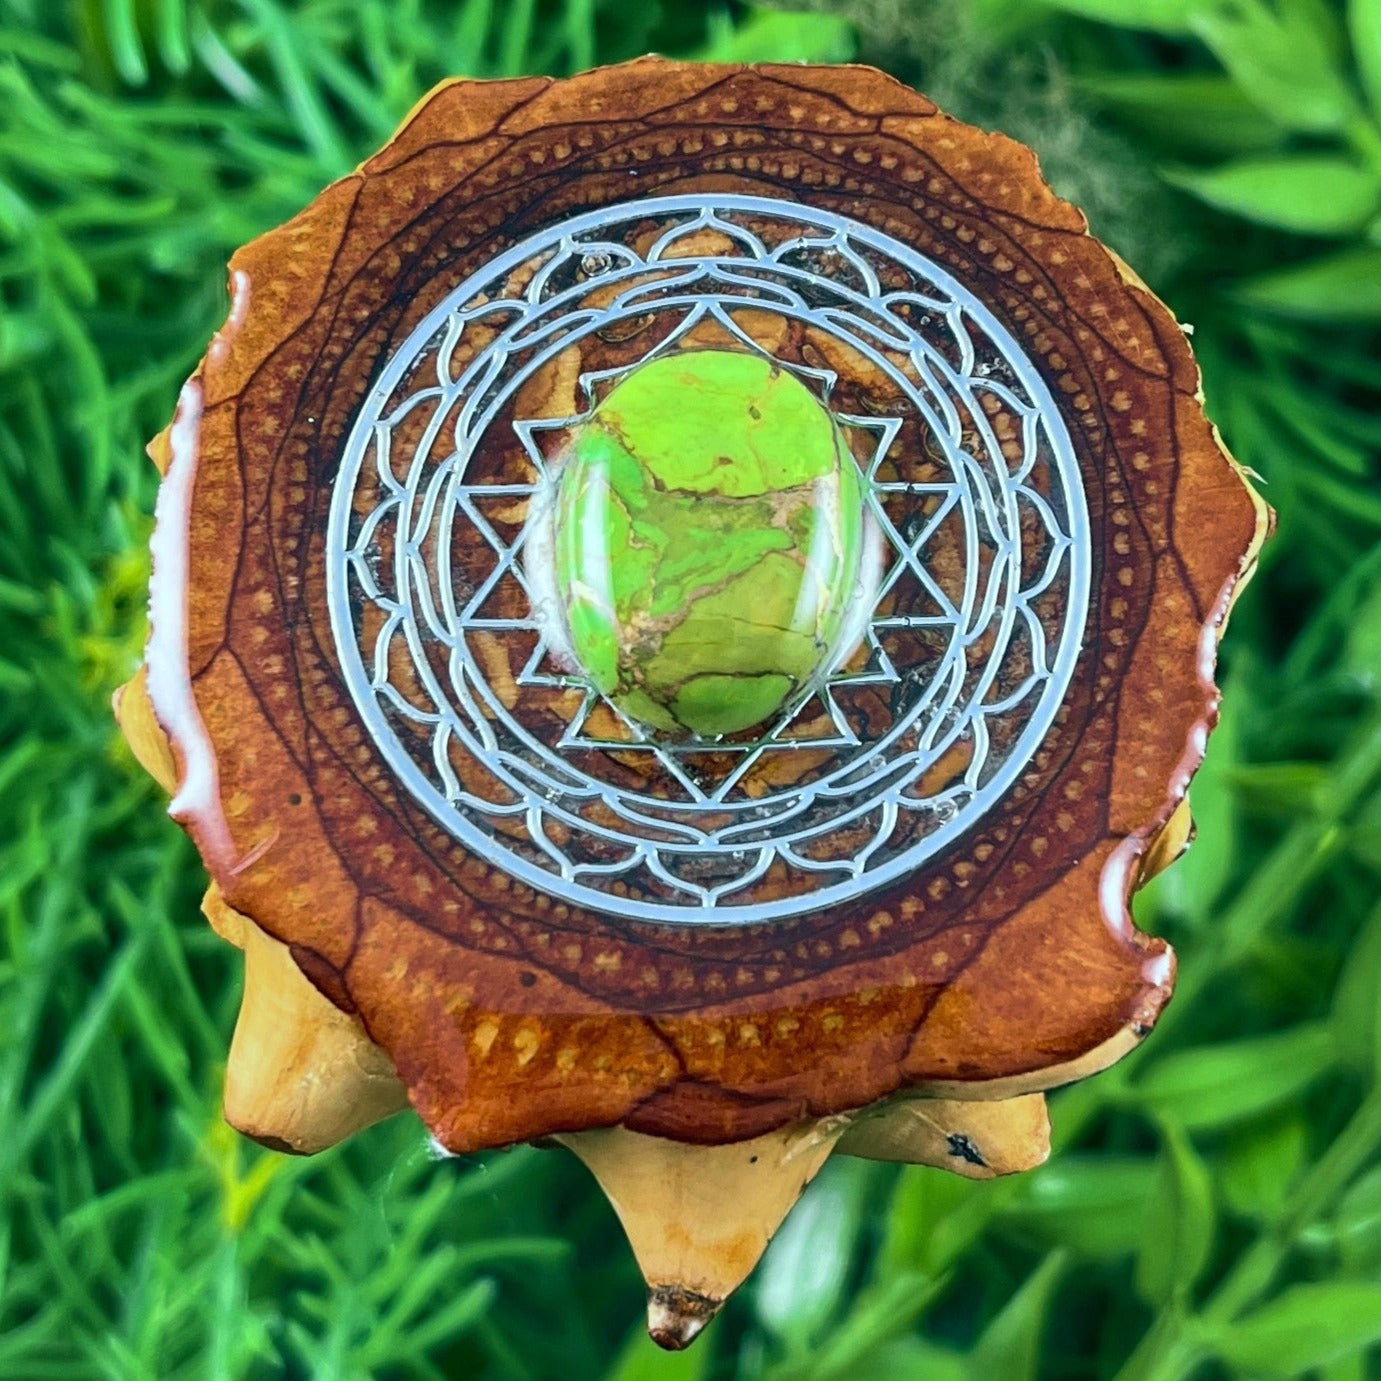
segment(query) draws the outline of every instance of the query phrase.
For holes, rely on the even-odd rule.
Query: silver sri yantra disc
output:
[[[906,876],[970,829],[1014,784],[1051,728],[1073,675],[1087,612],[1091,566],[1088,511],[1070,438],[1050,393],[1020,346],[984,304],[937,264],[875,229],[838,215],[768,198],[728,196],[646,198],[574,218],[530,236],[458,285],[397,349],[363,403],[336,476],[326,549],[333,637],[352,699],[388,767],[451,836],[516,879],[571,905],[641,922],[726,925],[762,922],[849,902]],[[794,373],[833,416],[856,464],[875,569],[858,587],[854,635],[824,672],[754,731],[711,739],[660,735],[619,712],[571,659],[550,577],[550,501],[567,439],[622,377],[667,352],[704,347],[761,353]]]

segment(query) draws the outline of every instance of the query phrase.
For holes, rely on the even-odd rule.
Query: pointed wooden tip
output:
[[[689,1346],[718,1312],[725,1302],[674,1287],[658,1287],[649,1292],[647,1317],[649,1337],[659,1346],[669,1351],[680,1351]]]
[[[969,1178],[985,1179],[1033,1168],[1047,1160],[1050,1149],[1050,1125],[1044,1094],[1036,1093],[994,1101],[964,1101],[940,1099],[902,1098],[862,1114],[845,1133],[838,1146],[840,1153],[869,1159],[926,1165],[949,1170]]]
[[[648,1332],[661,1347],[675,1350],[688,1346],[757,1263],[776,1230],[837,1143],[846,1120],[831,1118],[797,1123],[752,1140],[717,1146],[689,1145],[617,1128],[557,1136],[595,1175],[621,1221],[649,1289]]]
[[[406,1092],[386,1054],[370,1040],[358,1020],[337,1008],[311,984],[294,961],[287,946],[220,902],[220,908],[240,921],[235,939],[245,951],[245,989],[225,1074],[224,1116],[235,1129],[270,1148],[304,1155],[320,1151],[406,1107]]]

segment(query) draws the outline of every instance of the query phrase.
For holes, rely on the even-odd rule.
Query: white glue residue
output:
[[[200,383],[194,378],[184,385],[169,435],[171,459],[157,496],[154,532],[150,541],[152,568],[149,590],[150,633],[145,652],[149,695],[158,721],[176,750],[180,771],[178,786],[169,807],[169,816],[192,829],[207,865],[217,870],[232,868],[235,852],[220,803],[218,776],[214,752],[193,695],[188,660],[189,519],[196,470],[203,395]]]
[[[250,277],[245,271],[237,269],[231,271],[229,278],[231,301],[230,311],[224,324],[215,334],[207,351],[207,363],[218,365],[223,362],[229,350],[230,344],[244,322],[250,302]]]
[[[1216,720],[1220,695],[1214,680],[1219,638],[1241,574],[1234,574],[1226,583],[1211,614],[1201,628],[1197,650],[1198,679],[1205,696],[1205,713],[1194,722],[1187,736],[1185,746],[1168,785],[1168,810],[1154,825],[1125,837],[1108,858],[1099,880],[1099,899],[1105,922],[1119,934],[1126,935],[1134,929],[1129,907],[1134,867],[1166,820],[1187,794],[1192,779],[1205,757],[1209,732]],[[1147,982],[1160,987],[1169,982],[1172,974],[1169,946],[1146,962],[1143,972]]]

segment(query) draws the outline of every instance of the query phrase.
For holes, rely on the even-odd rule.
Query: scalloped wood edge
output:
[[[155,674],[154,686],[160,714],[173,732],[184,775],[174,813],[193,836],[213,870],[230,889],[230,878],[254,862],[263,841],[251,841],[247,853],[235,854],[213,786],[216,763],[207,737],[181,682],[172,684]],[[198,434],[196,414],[201,402],[201,368],[213,382],[232,352],[232,342],[246,322],[249,305],[249,268],[271,261],[265,240],[260,242],[258,252],[237,257],[231,272],[232,306],[225,324],[212,340],[204,363],[184,393],[172,429],[155,440],[150,450],[157,465],[168,472],[174,491],[163,514],[171,530],[185,524],[191,470],[195,467]],[[1184,766],[1193,772],[1195,740],[1201,753],[1203,736],[1215,716],[1216,696],[1210,659],[1202,684],[1204,713],[1191,730],[1184,754],[1167,783],[1163,800],[1154,808],[1136,812],[1145,823],[1132,829],[1104,870],[1100,907],[1103,921],[1125,948],[1135,947],[1134,927],[1124,902],[1149,874],[1145,856],[1177,807],[1183,792]],[[1164,949],[1144,969],[1146,981],[1131,1026],[1138,1027],[1148,1012],[1152,1021],[1165,1002],[1173,961]],[[169,575],[163,605],[170,617],[154,621],[157,649],[170,664],[178,630],[174,574],[178,553],[170,549]],[[641,60],[627,66],[640,90],[657,89],[659,77],[680,79],[686,69],[680,64]],[[1024,160],[1023,176],[1038,177],[1033,153],[998,135],[979,139],[1004,157]],[[1091,1051],[1059,1068],[1092,1072],[1130,1046],[1121,1035],[1097,1048],[1106,1055],[1100,1064],[1090,1063]],[[417,103],[393,139],[399,140],[410,121],[443,93],[461,91],[465,83],[454,79],[441,83]],[[1137,295],[1164,308],[1136,273],[1105,246],[1101,249],[1114,261],[1123,280],[1134,287]],[[780,81],[783,69],[730,64],[718,73],[722,78],[752,72]],[[1026,1069],[1011,1077],[1022,1080],[1021,1088],[1043,1087],[1060,1079],[1041,1081],[1039,1071]],[[875,1084],[854,1094],[858,1101],[884,1091],[885,1085]],[[975,1088],[964,1088],[964,1097],[990,1098],[1001,1095]],[[650,1101],[637,1110],[647,1126],[655,1125]],[[870,81],[879,75],[860,67],[856,76]],[[540,1134],[545,1128],[532,1125],[515,1134]],[[936,114],[930,102],[922,100],[924,118]],[[1244,580],[1241,566],[1226,587]],[[1222,614],[1222,603],[1215,604],[1210,623]],[[453,1096],[463,1102],[464,1089],[455,1086]],[[286,925],[274,923],[275,930],[287,935]],[[675,1125],[663,1119],[665,1127],[676,1134]],[[381,158],[379,169],[395,166]],[[1087,235],[1086,221],[1076,229]],[[1086,1039],[1096,1039],[1098,1035],[1090,1030]],[[922,1091],[934,1091],[929,1085],[920,1085]],[[1100,1023],[1100,1032],[1105,1034],[1108,1026]],[[1068,1044],[1060,1053],[1069,1054]],[[160,563],[155,561],[156,577]]]
[[[1149,968],[1147,1000],[1123,1029],[1077,1059],[982,1083],[931,1083],[860,1111],[791,1126],[749,1141],[719,1146],[689,1146],[616,1128],[558,1136],[592,1170],[616,1209],[650,1285],[649,1330],[662,1346],[683,1347],[693,1339],[752,1268],[789,1209],[831,1152],[938,1165],[977,1177],[1029,1168],[1049,1154],[1049,1125],[1042,1090],[1095,1073],[1121,1057],[1146,1035],[1169,994],[1174,961],[1168,953]],[[226,1117],[250,1135],[292,1151],[319,1149],[404,1105],[402,1087],[388,1062],[355,1018],[336,1009],[307,979],[285,946],[225,904],[213,887],[204,906],[217,931],[246,951],[245,995],[227,1072]],[[1271,524],[1270,511],[1229,456],[1257,511],[1252,545],[1204,625],[1198,660],[1205,703],[1155,816],[1124,838],[1104,869],[1100,902],[1108,926],[1130,933],[1129,897],[1182,853],[1193,833],[1186,792],[1217,711],[1213,661],[1229,612],[1250,577]],[[116,697],[116,713],[137,757],[169,791],[182,790],[181,815],[193,818],[197,801],[214,801],[205,786],[215,765],[190,705],[167,694],[165,722],[182,713],[179,753],[195,748],[182,773],[154,717],[143,671]],[[194,380],[185,391],[176,425],[151,442],[150,454],[161,471],[194,440],[201,388]],[[209,807],[203,813],[202,852],[230,859],[225,831]],[[234,309],[210,351],[224,350],[247,305],[247,279],[237,273]],[[161,640],[149,655],[172,660],[177,640],[176,598],[169,593]],[[183,520],[190,476],[184,472],[161,502],[173,527]],[[1137,275],[1117,259],[1123,277],[1155,300]]]

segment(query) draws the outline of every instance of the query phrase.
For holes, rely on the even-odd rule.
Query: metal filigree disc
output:
[[[395,352],[364,402],[336,477],[326,555],[332,628],[350,694],[389,768],[442,826],[476,854],[562,901],[630,920],[718,925],[762,922],[842,903],[901,879],[973,826],[1015,783],[1055,721],[1072,676],[1086,620],[1091,564],[1087,507],[1070,440],[1054,401],[1024,351],[981,301],[933,262],[877,230],[838,215],[775,200],[730,195],[650,198],[574,218],[531,237],[462,282]],[[879,563],[849,648],[769,725],[721,739],[664,740],[618,713],[568,659],[546,569],[551,490],[565,440],[616,383],[653,356],[703,347],[760,352],[796,374],[832,413],[854,454]]]

